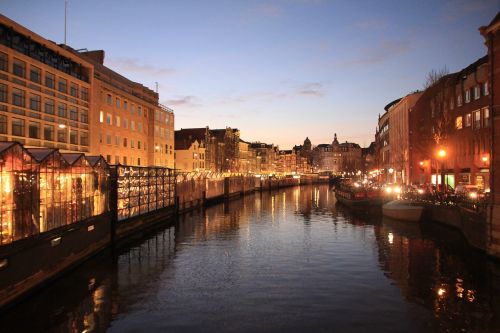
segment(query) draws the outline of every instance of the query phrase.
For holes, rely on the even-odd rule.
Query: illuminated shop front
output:
[[[145,213],[174,205],[174,194],[175,186],[174,169],[155,167],[139,167],[116,165],[118,200],[118,220],[123,220],[135,216],[145,214]]]
[[[4,244],[37,234],[40,230],[39,224],[38,185],[38,165],[34,158],[18,143],[12,142],[0,142],[0,244]]]

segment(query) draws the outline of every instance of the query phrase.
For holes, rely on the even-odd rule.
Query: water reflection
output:
[[[500,267],[468,247],[458,234],[448,229],[433,226],[404,223],[382,218],[377,214],[356,214],[337,203],[328,186],[309,186],[268,193],[259,193],[184,215],[172,226],[146,236],[141,240],[115,252],[101,254],[0,316],[0,330],[8,332],[71,332],[196,330],[200,331],[317,330],[407,332],[448,331],[494,331],[500,329]]]

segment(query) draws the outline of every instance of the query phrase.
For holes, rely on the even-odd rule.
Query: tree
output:
[[[427,74],[424,85],[424,89],[426,89],[432,86],[433,85],[443,77],[448,74],[449,74],[449,69],[445,66],[437,70],[433,69]]]

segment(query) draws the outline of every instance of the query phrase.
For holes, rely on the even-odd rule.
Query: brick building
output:
[[[485,56],[459,72],[450,74],[443,77],[423,92],[410,114],[411,182],[416,183],[441,183],[440,179],[444,177],[444,182],[453,188],[458,184],[473,184],[485,190],[489,190],[489,171],[491,152],[491,122],[489,101],[490,87],[488,76],[489,68]],[[440,150],[444,151],[445,156],[437,156]]]

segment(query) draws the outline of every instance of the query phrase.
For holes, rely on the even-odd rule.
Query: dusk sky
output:
[[[69,0],[68,5],[68,45],[76,49],[103,49],[106,53],[105,64],[130,79],[155,89],[155,81],[159,84],[160,101],[175,110],[176,129],[191,127],[223,128],[227,126],[240,129],[242,139],[278,144],[283,150],[301,144],[307,135],[314,145],[331,142],[336,132],[340,141],[354,141],[365,147],[373,140],[378,115],[388,103],[422,87],[428,71],[446,66],[451,72],[460,70],[487,53],[477,28],[489,23],[500,8],[499,1],[344,1],[312,0],[252,1],[144,1]],[[0,4],[0,12],[47,39],[60,43],[64,42],[64,0],[52,1],[2,0]]]

